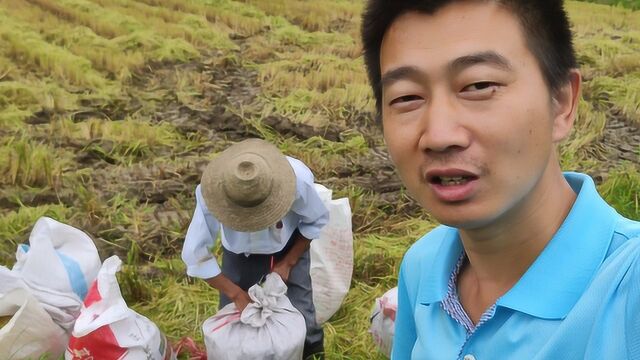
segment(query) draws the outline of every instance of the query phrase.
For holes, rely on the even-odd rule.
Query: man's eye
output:
[[[481,81],[466,86],[460,91],[459,96],[464,99],[473,101],[486,100],[493,98],[493,95],[500,89],[501,85],[497,83],[488,81]]]
[[[399,104],[405,103],[413,101],[422,100],[422,99],[420,96],[416,95],[404,95],[406,96],[402,96],[395,99],[390,102],[390,105]]]
[[[475,91],[492,90],[496,89],[499,85],[498,83],[487,81],[482,81],[484,82],[480,82],[474,83],[463,88],[461,92],[471,91]]]

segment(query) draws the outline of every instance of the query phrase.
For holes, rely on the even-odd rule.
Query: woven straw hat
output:
[[[206,205],[209,210],[223,225],[237,231],[248,232],[253,232],[267,228],[283,218],[289,210],[295,198],[296,188],[296,178],[293,170],[285,156],[271,143],[258,139],[248,139],[231,146],[210,162],[204,172],[201,181],[202,194]]]

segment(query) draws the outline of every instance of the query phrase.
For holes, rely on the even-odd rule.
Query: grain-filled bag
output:
[[[39,302],[26,288],[16,288],[0,296],[0,359],[4,360],[39,359],[44,357],[52,359],[57,359],[63,354],[68,340],[68,336],[64,329],[55,323],[50,316],[42,307]]]
[[[370,319],[371,323],[369,331],[372,334],[374,341],[377,345],[380,351],[388,357],[390,357],[395,329],[395,319],[397,310],[398,296],[398,288],[394,287],[386,292],[382,297],[376,299]]]
[[[330,213],[329,223],[323,227],[319,238],[312,241],[310,249],[310,273],[312,280],[313,301],[315,308],[317,322],[321,324],[327,321],[340,307],[349,290],[353,271],[353,248],[352,217],[350,205],[347,198],[332,199],[332,191],[320,184],[314,184],[315,189]]]
[[[41,217],[35,224],[30,234],[29,245],[23,244],[19,245],[16,254],[16,262],[10,272],[3,266],[0,272],[0,294],[5,293],[14,288],[25,288],[29,290],[56,323],[70,332],[82,306],[82,302],[87,293],[88,288],[95,278],[100,268],[101,264],[97,249],[93,241],[87,234],[80,230],[47,217]]]
[[[286,295],[287,287],[278,274],[272,273],[267,275],[263,285],[253,285],[248,291],[249,295],[253,302],[249,304],[241,315],[232,302],[221,309],[218,313],[204,322],[203,330],[208,359],[220,360],[298,360],[302,358],[306,331],[306,327],[304,318],[299,311],[295,309]]]
[[[84,302],[80,315],[75,323],[70,341],[65,356],[65,360],[82,360],[90,358],[105,360],[161,360],[176,359],[165,337],[154,323],[147,318],[128,308],[121,294],[116,275],[121,266],[121,261],[117,256],[113,256],[104,261],[103,265]]]

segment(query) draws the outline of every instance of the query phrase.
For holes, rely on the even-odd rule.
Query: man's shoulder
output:
[[[598,274],[601,281],[607,284],[613,296],[619,296],[627,301],[624,302],[626,317],[630,317],[635,322],[640,321],[640,280],[640,234],[635,234],[635,236],[631,237],[625,242],[606,260],[604,265]],[[640,336],[640,326],[635,329],[637,336]]]
[[[620,217],[616,224],[615,229],[615,233],[624,237],[628,239],[635,239],[635,241],[640,241],[640,222],[620,216]]]
[[[640,232],[630,233],[628,232],[623,235],[626,239],[605,259],[596,276],[596,279],[606,284],[605,287],[613,286],[617,292],[621,292],[626,293],[633,290],[640,301],[640,298],[640,268]]]
[[[287,160],[291,166],[297,179],[302,181],[307,182],[312,184],[314,181],[314,177],[311,171],[308,166],[301,161],[297,159],[290,156],[286,156]]]

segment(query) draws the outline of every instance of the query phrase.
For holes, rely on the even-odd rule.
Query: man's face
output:
[[[557,163],[553,145],[567,134],[554,125],[554,104],[536,59],[526,45],[524,36],[516,16],[507,9],[491,2],[453,2],[432,15],[410,12],[396,19],[385,35],[381,48],[381,72],[383,81],[382,114],[385,140],[392,158],[406,187],[422,206],[442,223],[467,229],[484,227],[508,216],[527,203],[535,203],[537,185]]]

